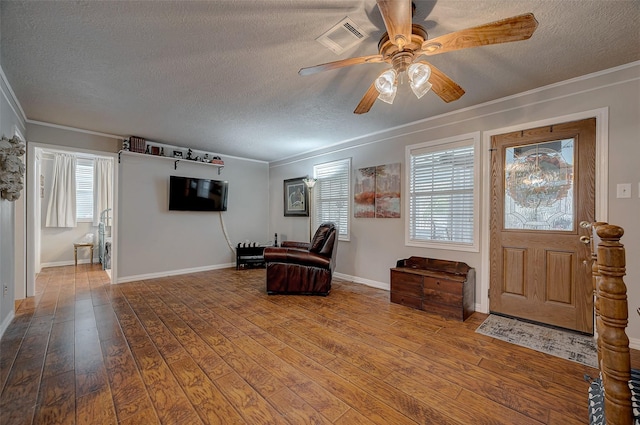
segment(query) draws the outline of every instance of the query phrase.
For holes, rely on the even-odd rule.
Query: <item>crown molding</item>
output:
[[[67,126],[45,122],[34,120],[27,119],[26,122],[32,124],[59,129],[76,132],[98,136],[123,140],[127,137],[122,136],[99,132]]]
[[[4,84],[3,84],[7,89],[9,93],[7,94],[4,89],[4,87],[0,84],[0,90],[7,101],[9,106],[17,117],[21,118],[23,127],[27,119],[26,115],[5,74],[3,69],[0,65],[0,78]],[[19,110],[19,112],[14,109],[14,103]]]
[[[283,158],[270,163],[270,168],[275,168],[346,150],[355,149],[368,145],[380,143],[387,140],[420,132],[450,126],[474,119],[503,113],[508,111],[538,104],[545,103],[565,97],[596,90],[640,79],[640,77],[631,78],[593,87],[566,95],[553,96],[541,101],[535,101],[519,104],[515,107],[506,107],[499,110],[453,121],[417,130],[408,130],[404,133],[395,133],[376,140],[361,141],[421,124],[435,121],[498,104],[529,96],[546,91],[617,72],[626,69],[640,66],[640,60],[626,64],[540,87],[527,91],[497,99],[405,124],[337,142],[331,145]],[[352,145],[347,144],[362,141]]]

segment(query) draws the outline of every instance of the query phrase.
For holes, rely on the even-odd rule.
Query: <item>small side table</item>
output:
[[[249,266],[260,267],[264,267],[264,250],[265,246],[242,246],[241,247],[239,243],[236,249],[236,270],[238,270],[242,267]]]
[[[86,247],[90,249],[90,263],[93,264],[93,254],[94,244],[92,243],[74,243],[74,256],[75,266],[77,266],[77,252],[78,248],[82,248]]]

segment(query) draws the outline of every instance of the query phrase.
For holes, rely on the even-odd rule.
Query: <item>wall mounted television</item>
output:
[[[228,182],[208,179],[176,176],[170,176],[169,195],[169,211],[227,211]]]

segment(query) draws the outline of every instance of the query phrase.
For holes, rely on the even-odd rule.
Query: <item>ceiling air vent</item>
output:
[[[369,36],[348,17],[345,18],[317,39],[317,41],[335,53],[340,54],[366,39]]]

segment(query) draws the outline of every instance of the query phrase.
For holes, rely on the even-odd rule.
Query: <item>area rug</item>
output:
[[[567,331],[534,324],[511,318],[491,314],[477,329],[476,332],[511,343],[579,363],[590,367],[597,368],[597,355],[596,342],[592,336],[578,334]]]

